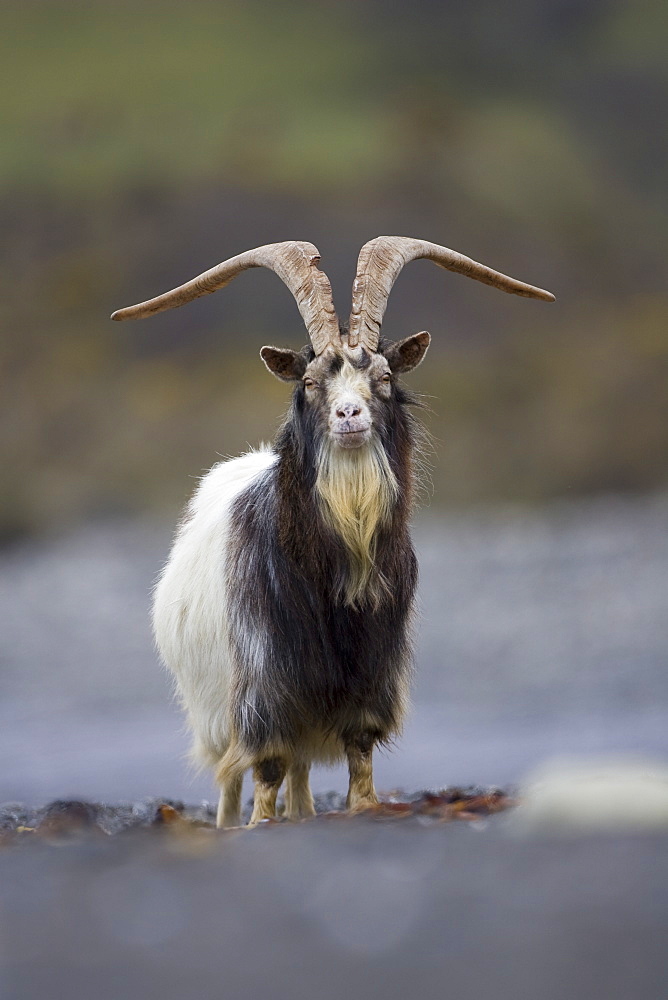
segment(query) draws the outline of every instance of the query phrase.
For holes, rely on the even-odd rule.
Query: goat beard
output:
[[[348,559],[348,576],[341,588],[340,596],[345,605],[360,606],[368,602],[377,607],[384,591],[388,589],[386,582],[376,567],[376,549],[378,530],[389,523],[398,498],[399,487],[385,452],[379,440],[374,435],[368,443],[357,449],[345,449],[326,439],[322,441],[318,455],[315,487],[324,521],[339,536],[345,547]]]

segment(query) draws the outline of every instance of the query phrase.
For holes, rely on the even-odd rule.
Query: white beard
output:
[[[344,449],[327,439],[323,442],[318,459],[316,490],[320,498],[323,518],[345,543],[349,559],[349,577],[342,596],[346,605],[360,604],[366,596],[376,605],[385,583],[375,566],[376,534],[378,528],[388,523],[397,499],[398,483],[388,461],[387,455],[375,435],[367,444],[357,449]]]

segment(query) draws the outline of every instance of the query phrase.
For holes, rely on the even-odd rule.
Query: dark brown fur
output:
[[[274,445],[279,460],[237,498],[233,510],[228,569],[230,638],[237,666],[232,694],[232,718],[236,740],[255,761],[275,754],[280,747],[290,759],[309,735],[320,733],[324,742],[333,736],[343,755],[346,747],[361,740],[364,746],[389,739],[400,728],[411,667],[410,635],[417,567],[407,523],[414,497],[415,455],[422,432],[407,408],[417,400],[393,380],[388,399],[373,394],[369,403],[374,427],[399,486],[389,521],[378,528],[375,544],[375,571],[383,582],[379,599],[365,599],[352,606],[342,599],[350,566],[347,548],[323,516],[315,489],[318,455],[327,428],[323,408],[309,400],[301,380],[294,391],[291,409]],[[367,368],[372,359],[362,356],[358,364]],[[326,361],[332,370],[341,362],[331,358]],[[301,353],[301,372],[306,369],[307,356]]]

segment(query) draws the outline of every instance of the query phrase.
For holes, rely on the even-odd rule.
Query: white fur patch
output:
[[[225,584],[225,566],[231,507],[235,499],[253,480],[276,462],[277,455],[269,449],[250,452],[238,458],[217,464],[202,479],[188,506],[185,519],[178,531],[167,563],[155,590],[153,610],[153,624],[155,639],[163,661],[175,678],[180,697],[195,735],[194,758],[200,763],[217,764],[229,744],[228,695],[232,666],[227,634]]]
[[[355,368],[349,363],[345,363],[340,372],[331,379],[328,388],[328,399],[332,407],[340,402],[346,401],[352,397],[358,396],[366,403],[371,399],[371,391],[368,380],[363,372]]]

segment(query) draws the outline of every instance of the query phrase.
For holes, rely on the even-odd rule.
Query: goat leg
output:
[[[275,818],[277,795],[286,773],[286,763],[281,757],[273,757],[257,762],[253,768],[254,788],[254,804],[249,826],[253,826],[263,820]]]
[[[226,828],[239,826],[241,822],[241,799],[243,779],[243,773],[227,776],[221,789],[217,814],[217,826]]]
[[[310,765],[302,760],[291,764],[287,772],[285,799],[285,814],[288,819],[293,820],[315,816],[315,808],[309,782],[309,773]]]
[[[378,801],[373,782],[372,754],[377,734],[370,731],[365,731],[345,740],[345,745],[349,771],[349,788],[346,805],[350,811],[360,811],[377,805]]]

